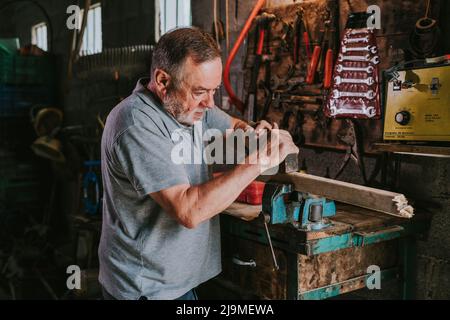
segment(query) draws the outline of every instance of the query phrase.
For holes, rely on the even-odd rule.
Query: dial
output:
[[[395,121],[399,124],[405,126],[409,124],[411,120],[411,116],[410,112],[406,111],[402,111],[398,113],[397,113],[395,117]]]

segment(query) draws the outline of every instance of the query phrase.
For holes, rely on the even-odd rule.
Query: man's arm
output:
[[[167,212],[173,216],[184,226],[191,229],[195,228],[201,223],[220,213],[230,206],[249,183],[257,178],[260,174],[260,169],[259,165],[242,164],[237,166],[232,170],[201,185],[196,186],[184,185],[175,186],[149,195]]]
[[[242,164],[238,165],[233,169],[214,179],[198,186],[182,185],[175,186],[158,192],[149,194],[165,211],[173,216],[183,225],[188,228],[194,228],[203,222],[222,212],[231,205],[243,190],[263,172],[270,168],[274,167],[282,162],[288,154],[298,153],[299,149],[295,146],[289,133],[285,131],[280,131],[279,135],[279,139],[274,139],[279,143],[273,143],[269,142],[265,149],[260,151],[259,155],[269,161],[264,165],[261,164],[261,157],[258,164]],[[239,217],[248,221],[257,217],[256,216],[249,217]]]

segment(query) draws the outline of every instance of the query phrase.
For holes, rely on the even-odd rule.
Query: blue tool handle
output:
[[[98,177],[94,171],[89,171],[84,175],[83,182],[83,201],[86,212],[92,215],[96,214],[100,205],[100,189]],[[91,199],[89,193],[89,188],[92,183],[95,189],[95,195],[94,199]]]

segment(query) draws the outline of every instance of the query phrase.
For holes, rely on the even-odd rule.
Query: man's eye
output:
[[[193,93],[195,94],[193,95],[200,96],[202,95],[206,92],[202,91],[197,91]]]

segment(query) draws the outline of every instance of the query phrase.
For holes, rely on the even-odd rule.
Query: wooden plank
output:
[[[388,191],[377,189],[367,187],[349,183],[300,173],[293,173],[289,174],[282,174],[271,177],[270,180],[275,182],[288,183],[293,184],[298,192],[306,192],[315,195],[321,196],[325,198],[384,213],[404,218],[412,218],[414,209],[410,206],[408,206],[406,198],[401,194],[395,193]],[[401,207],[397,208],[396,199],[401,199]]]
[[[435,156],[450,157],[450,147],[440,146],[415,145],[389,143],[375,143],[372,148],[376,151],[387,152],[408,154],[419,155],[427,156],[427,155],[431,156]]]
[[[376,217],[372,217],[355,213],[351,213],[345,212],[338,210],[337,215],[331,219],[334,222],[346,223],[352,226],[354,230],[373,228],[378,226],[383,225],[384,219]]]
[[[305,240],[303,241],[309,241],[322,239],[345,234],[350,232],[353,230],[353,226],[349,224],[344,221],[334,221],[334,219],[329,219],[332,221],[333,225],[327,228],[320,231],[304,231],[305,233]]]

